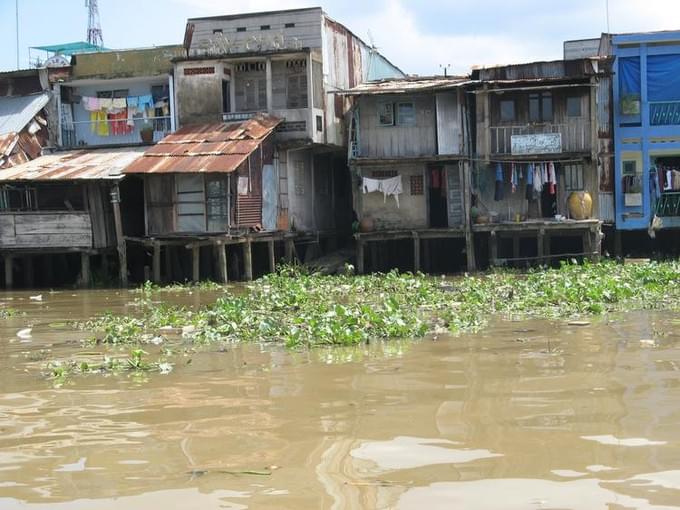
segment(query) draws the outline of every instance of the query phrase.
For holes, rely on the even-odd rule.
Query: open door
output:
[[[431,228],[448,228],[447,197],[447,182],[446,173],[443,167],[430,167],[428,171],[428,188],[429,210],[429,224]]]

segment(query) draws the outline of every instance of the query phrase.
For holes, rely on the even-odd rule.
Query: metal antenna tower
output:
[[[88,9],[88,19],[87,42],[96,46],[103,47],[103,38],[98,7],[98,0],[85,0],[85,5]]]

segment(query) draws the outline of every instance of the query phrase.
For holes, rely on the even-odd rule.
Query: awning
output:
[[[173,133],[168,135],[154,146],[148,149],[143,156],[132,163],[124,170],[125,174],[168,173],[228,173],[237,170],[273,131],[282,120],[275,117],[262,114],[258,114],[250,119],[238,122],[195,125],[186,126]]]
[[[55,45],[37,46],[30,47],[34,49],[50,52],[67,56],[80,53],[104,51],[108,49],[83,41],[78,42],[64,43]]]
[[[26,163],[0,171],[0,181],[51,181],[82,180],[121,179],[123,169],[135,160],[141,157],[145,148],[141,147],[125,148],[99,149],[66,151],[45,155]]]
[[[466,77],[460,77],[452,76],[450,77],[424,77],[394,78],[377,81],[373,81],[362,83],[351,89],[336,91],[335,93],[339,95],[351,96],[393,94],[413,93],[424,92],[432,92],[449,90],[478,83]]]

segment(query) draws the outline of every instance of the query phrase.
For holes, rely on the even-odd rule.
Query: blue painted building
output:
[[[612,37],[612,52],[615,58],[614,67],[615,77],[613,81],[615,154],[616,229],[627,231],[647,229],[656,214],[661,220],[661,228],[680,228],[680,31],[617,35]]]

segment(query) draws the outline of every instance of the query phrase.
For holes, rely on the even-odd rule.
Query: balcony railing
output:
[[[85,146],[124,145],[132,145],[157,142],[171,131],[171,121],[169,116],[158,117],[134,118],[129,121],[125,119],[117,120],[87,121],[75,121],[71,123],[62,125],[62,146],[70,148]]]
[[[680,216],[680,192],[667,192],[662,194],[656,205],[656,215],[663,217]]]
[[[511,154],[512,150],[512,135],[518,135],[548,134],[557,133],[561,133],[561,152],[589,152],[591,149],[591,137],[590,122],[579,120],[556,124],[531,124],[511,126],[495,126],[490,128],[490,154]]]
[[[306,133],[308,129],[307,123],[309,112],[309,108],[294,109],[274,110],[267,112],[270,114],[283,120],[277,129],[279,135],[284,134],[288,134],[292,136],[298,136],[302,133]],[[259,113],[267,113],[266,110],[258,112],[254,111],[246,112],[228,112],[222,113],[223,122],[235,122],[247,120]]]
[[[680,125],[680,101],[674,101],[672,102],[654,102],[649,104],[650,112],[650,125],[656,126],[675,125]]]

